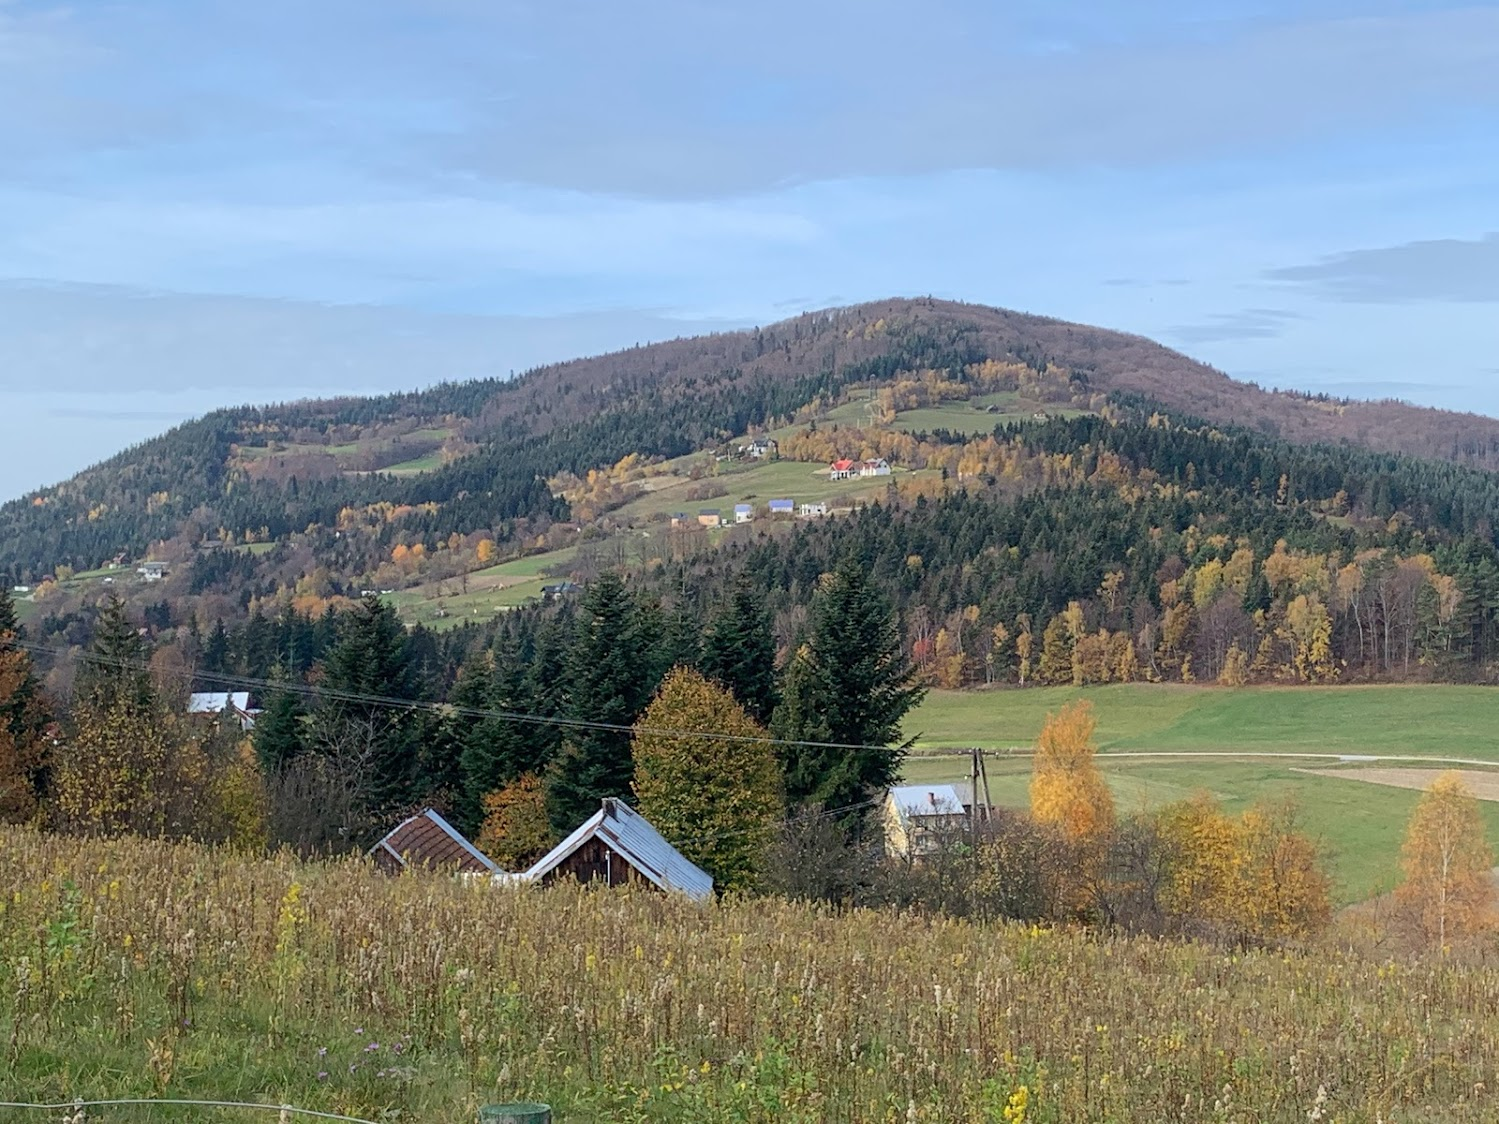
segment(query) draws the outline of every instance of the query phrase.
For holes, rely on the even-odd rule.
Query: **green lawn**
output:
[[[1130,812],[1210,791],[1234,811],[1260,800],[1295,799],[1304,828],[1326,847],[1340,902],[1356,901],[1391,889],[1397,877],[1400,843],[1419,792],[1301,771],[1328,766],[1313,760],[1184,756],[1193,752],[1397,754],[1463,757],[1499,762],[1499,693],[1487,687],[1394,686],[1310,688],[1268,687],[1233,690],[1207,687],[1115,685],[1088,689],[1056,688],[932,693],[905,726],[920,735],[917,752],[972,745],[1024,751],[1030,747],[1046,715],[1077,696],[1092,700],[1097,715],[1101,765],[1121,811]],[[1030,763],[1025,755],[989,757],[990,790],[997,804],[1019,807],[1027,804]],[[970,771],[966,756],[909,757],[904,776],[913,783],[964,780]],[[1491,838],[1499,842],[1499,804],[1482,804]],[[1108,754],[1147,750],[1183,754],[1179,757],[1108,759]]]
[[[961,692],[933,691],[906,723],[922,748],[982,746],[996,748],[1027,746],[1034,740],[1047,715],[1078,696],[1092,700],[1099,723],[1098,742],[1102,750],[1277,751],[1472,757],[1499,761],[1499,691],[1485,687],[1439,685],[1226,688],[1135,684],[1084,688],[1035,688]]]
[[[414,475],[435,470],[441,467],[444,463],[441,451],[435,451],[424,456],[389,466],[378,471],[385,474],[400,476],[409,475]]]
[[[542,586],[553,580],[549,575],[555,567],[563,567],[577,554],[576,546],[515,559],[468,575],[466,593],[463,578],[453,578],[394,592],[388,599],[403,620],[409,623],[420,623],[437,630],[455,627],[467,621],[481,621],[539,598]]]

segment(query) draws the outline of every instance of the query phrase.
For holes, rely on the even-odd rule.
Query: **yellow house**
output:
[[[887,793],[882,811],[887,855],[900,858],[915,858],[934,852],[946,840],[961,836],[969,827],[969,814],[956,788],[949,784],[892,787]]]

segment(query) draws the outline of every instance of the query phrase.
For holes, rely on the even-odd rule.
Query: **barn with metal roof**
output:
[[[680,893],[694,900],[704,900],[712,896],[713,879],[669,844],[645,818],[618,798],[606,798],[597,812],[526,872],[526,879],[545,884],[570,875],[582,881],[603,881],[610,885],[621,885],[639,879],[665,892]]]

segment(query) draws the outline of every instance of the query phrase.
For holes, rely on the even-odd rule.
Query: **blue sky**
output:
[[[1001,305],[1141,332],[1260,383],[1499,412],[1499,4],[1334,0],[1243,2],[892,0],[537,2],[522,0],[129,0],[0,0],[0,498],[52,481],[181,419],[222,404],[411,387],[866,299],[921,293]]]

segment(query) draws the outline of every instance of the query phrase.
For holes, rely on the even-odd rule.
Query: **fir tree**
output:
[[[775,665],[776,647],[769,614],[764,601],[747,582],[740,581],[736,586],[727,603],[710,624],[703,647],[701,669],[707,677],[729,690],[753,719],[763,725],[769,722],[778,702],[777,671]]]
[[[658,681],[656,653],[659,641],[645,612],[617,575],[607,573],[595,581],[581,604],[567,663],[570,692],[566,715],[575,721],[629,728],[647,705]],[[566,731],[562,749],[547,778],[547,808],[554,830],[565,834],[598,809],[601,798],[629,796],[634,773],[628,730],[573,727]]]
[[[782,754],[789,805],[821,804],[825,808],[846,808],[866,802],[896,781],[905,750],[901,742],[900,722],[925,694],[913,681],[913,671],[904,656],[900,633],[888,603],[868,582],[861,566],[842,563],[814,603],[811,636],[788,669],[783,697],[772,725],[777,736],[790,741],[832,744],[787,746]]]
[[[284,689],[271,689],[263,700],[262,710],[255,723],[253,742],[261,769],[269,775],[283,768],[299,755],[305,746],[306,736],[305,708],[301,697],[295,692]],[[285,674],[279,669],[271,678],[280,682]]]
[[[418,701],[422,695],[408,650],[406,631],[391,606],[375,597],[367,597],[340,619],[338,639],[322,664],[320,686],[323,692],[310,726],[311,746],[333,760],[335,767],[354,770],[368,811],[377,812],[411,804],[431,789],[430,779],[418,775],[419,752],[427,725],[423,712],[398,706],[398,701]],[[397,705],[374,700],[394,700]]]
[[[138,629],[127,620],[124,603],[112,593],[102,605],[94,631],[93,641],[80,666],[75,696],[102,710],[111,708],[116,702],[124,702],[137,709],[148,709],[155,704],[155,691],[147,665],[148,651]]]

